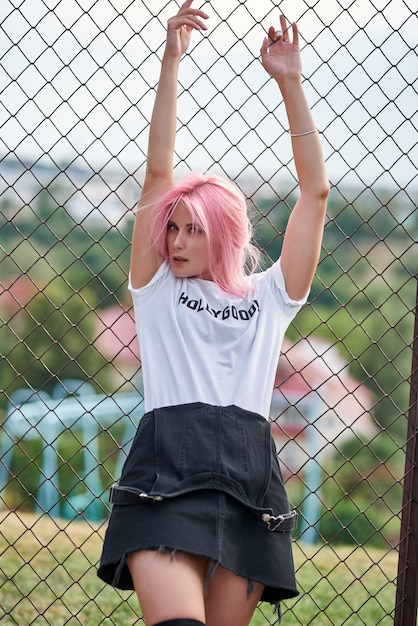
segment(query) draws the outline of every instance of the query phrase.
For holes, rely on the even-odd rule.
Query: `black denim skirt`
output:
[[[143,416],[119,482],[111,491],[112,509],[105,537],[98,576],[106,582],[120,589],[133,589],[133,583],[126,562],[127,554],[138,550],[181,551],[206,557],[213,565],[212,572],[219,564],[252,583],[257,582],[264,585],[262,600],[278,606],[281,600],[297,596],[291,545],[291,531],[296,525],[296,513],[290,511],[268,421],[261,416],[234,406],[222,407],[195,403],[153,410]]]

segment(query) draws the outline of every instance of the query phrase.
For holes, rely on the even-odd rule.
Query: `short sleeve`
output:
[[[133,288],[131,281],[131,276],[129,273],[128,288],[132,295],[135,307],[140,307],[142,303],[147,301],[154,297],[154,295],[158,293],[162,287],[172,275],[170,267],[168,263],[165,260],[160,266],[150,281],[142,287],[138,288]]]
[[[270,287],[274,293],[276,298],[279,302],[284,313],[288,317],[293,318],[301,307],[306,303],[309,294],[304,298],[300,300],[295,300],[291,298],[287,292],[284,278],[281,266],[280,259],[264,272],[268,281],[270,282]]]

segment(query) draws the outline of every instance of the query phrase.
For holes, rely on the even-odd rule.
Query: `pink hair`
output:
[[[247,214],[247,207],[244,195],[233,182],[214,175],[191,172],[184,177],[160,199],[153,211],[150,226],[150,243],[166,260],[168,256],[166,240],[167,236],[167,225],[171,215],[178,203],[182,202],[190,212],[193,220],[206,234],[209,252],[209,271],[214,282],[224,291],[244,297],[250,289],[245,276],[254,272],[259,263],[259,250],[251,243],[252,227]]]

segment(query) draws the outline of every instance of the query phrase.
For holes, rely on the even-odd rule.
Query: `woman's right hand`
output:
[[[206,26],[202,20],[209,17],[206,13],[200,10],[191,8],[193,0],[186,0],[176,15],[168,20],[166,47],[165,53],[175,57],[181,57],[187,51],[191,37],[192,30],[207,30]]]

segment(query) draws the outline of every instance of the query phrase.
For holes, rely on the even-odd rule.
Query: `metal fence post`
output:
[[[418,478],[417,470],[418,464],[418,448],[417,444],[418,430],[418,282],[417,284],[414,331],[412,349],[412,362],[410,386],[410,400],[409,407],[404,481],[399,553],[397,587],[394,626],[416,626],[418,598]]]

